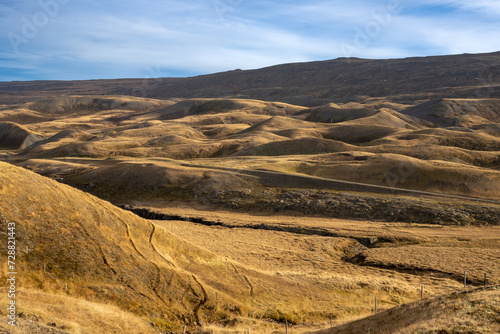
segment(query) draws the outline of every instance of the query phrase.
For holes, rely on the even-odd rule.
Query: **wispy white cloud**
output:
[[[394,20],[397,27],[397,32],[392,34],[391,41],[411,45],[420,46],[421,55],[472,53],[492,52],[500,50],[500,37],[496,32],[500,27],[500,11],[496,15],[492,9],[498,5],[488,1],[478,1],[473,7],[471,2],[459,0],[423,0],[422,4],[441,5],[451,5],[455,10],[429,8],[422,5],[416,8],[411,4],[407,4],[409,10],[404,12]],[[494,6],[488,10],[488,5]]]
[[[420,29],[406,29],[406,36],[427,46],[427,50],[435,50],[434,54],[438,53],[445,54],[472,53],[491,52],[499,50],[500,42],[500,36],[491,33],[492,29],[495,30],[499,27],[495,24],[486,24],[464,27],[460,20],[443,22],[438,19],[408,18],[407,22],[409,26],[420,26]]]
[[[484,15],[493,16],[500,15],[500,2],[496,0],[476,0],[472,1],[468,0],[424,0],[423,3],[438,5],[446,5],[451,6],[464,11],[475,11],[480,13]]]
[[[0,6],[0,54],[0,80],[17,76],[16,69],[27,78],[67,79],[147,76],[148,67],[160,68],[159,76],[202,74],[239,68],[248,69],[288,62],[316,60],[346,56],[345,46],[354,47],[348,55],[371,58],[388,58],[445,53],[480,52],[500,50],[500,41],[496,32],[500,26],[500,3],[496,1],[480,0],[473,2],[462,0],[424,0],[417,2],[406,0],[353,0],[337,1],[315,0],[308,1],[286,0],[202,0],[190,1],[170,0],[160,1],[148,0],[68,1],[60,2],[56,15],[51,15],[46,23],[36,28],[37,33],[27,37],[23,36],[23,28],[45,9],[36,1],[21,0],[17,1],[4,0]],[[9,33],[24,38],[16,53],[9,39]],[[391,12],[394,2],[401,4],[398,12]],[[41,0],[46,3],[64,0]],[[28,76],[24,70],[36,75]]]

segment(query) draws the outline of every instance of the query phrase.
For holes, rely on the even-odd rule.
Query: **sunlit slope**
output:
[[[3,226],[8,222],[15,222],[19,246],[18,264],[19,280],[23,288],[37,289],[56,294],[63,293],[67,284],[67,295],[101,303],[111,303],[127,311],[146,318],[157,312],[164,328],[179,326],[183,323],[191,325],[220,321],[235,317],[265,318],[267,310],[281,310],[286,313],[298,312],[314,319],[317,315],[315,310],[327,308],[334,299],[323,286],[307,285],[299,286],[292,280],[263,273],[214,254],[208,250],[196,247],[171,234],[166,230],[97,198],[26,170],[0,162],[0,217]],[[5,249],[2,254],[5,261]]]
[[[1,333],[22,334],[28,333],[61,334],[73,333],[82,334],[88,333],[99,334],[114,334],[135,333],[154,334],[159,332],[153,327],[148,325],[147,320],[143,317],[123,310],[116,306],[106,303],[92,302],[81,298],[77,298],[53,291],[45,292],[39,290],[22,288],[18,290],[16,298],[18,315],[16,326],[9,325],[6,313],[2,309],[2,316],[0,320],[0,329]],[[8,293],[8,288],[0,288],[0,302],[5,305],[9,304]]]
[[[204,282],[191,272],[185,271],[182,267],[188,264],[196,269],[198,261],[217,262],[211,254],[194,247],[130,213],[121,210],[92,196],[25,170],[1,163],[0,168],[1,197],[0,211],[3,222],[16,222],[16,228],[23,248],[19,260],[23,285],[46,290],[67,282],[73,294],[104,302],[109,301],[138,314],[147,314],[153,311],[160,311],[165,318],[175,322],[184,317],[191,322],[200,321],[201,306],[208,302],[208,294],[213,291]],[[207,273],[220,270],[216,264]],[[231,280],[231,272],[227,271],[227,279]],[[223,264],[222,272],[226,270]]]
[[[318,332],[315,334],[347,334],[368,333],[374,330],[378,333],[421,333],[425,334],[438,333],[498,333],[500,329],[500,286],[492,287],[454,293],[436,298],[431,298],[385,311],[370,317]]]
[[[184,161],[196,159],[215,159],[264,156],[271,157],[268,164],[258,168],[277,170],[281,157],[295,155],[295,164],[288,164],[287,171],[316,176],[371,184],[495,199],[499,197],[500,132],[496,99],[445,99],[426,102],[405,109],[404,105],[376,100],[368,102],[330,103],[318,108],[309,108],[277,102],[239,99],[214,99],[204,98],[167,101],[116,96],[64,96],[24,104],[22,108],[32,108],[33,112],[50,115],[51,120],[15,127],[24,134],[17,139],[14,160],[66,158],[70,157],[136,159],[165,158]],[[448,121],[433,123],[427,115],[434,112],[440,120],[450,117],[482,117],[482,122],[460,122],[449,127]],[[14,142],[6,137],[0,143],[5,145]],[[324,157],[314,157],[323,154],[332,154]],[[44,134],[40,138],[34,134]]]

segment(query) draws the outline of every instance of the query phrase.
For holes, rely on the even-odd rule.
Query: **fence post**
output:
[[[155,313],[148,323],[147,325],[149,325],[147,326],[151,325],[152,322],[157,315],[157,313]]]
[[[464,288],[468,287],[467,286],[467,273],[468,272],[464,271]]]
[[[285,331],[286,329],[285,333],[288,334],[288,322],[286,319],[285,324]]]
[[[188,326],[184,325],[183,332],[183,334],[186,334],[186,327]]]

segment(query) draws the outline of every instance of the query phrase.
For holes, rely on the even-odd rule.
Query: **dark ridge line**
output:
[[[275,226],[262,223],[260,224],[254,224],[232,225],[219,221],[213,221],[197,217],[184,217],[177,215],[158,213],[146,208],[138,208],[128,205],[119,205],[120,208],[131,212],[142,218],[150,220],[166,221],[167,220],[189,222],[206,226],[218,226],[226,228],[245,228],[257,230],[265,230],[298,234],[303,235],[312,235],[330,237],[335,237],[353,239],[357,241],[362,245],[366,247],[372,247],[378,243],[383,242],[388,242],[393,243],[394,241],[388,238],[374,237],[353,237],[342,235],[318,228],[312,228],[292,226]]]

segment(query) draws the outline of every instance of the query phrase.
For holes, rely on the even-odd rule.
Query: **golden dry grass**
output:
[[[492,238],[488,240],[474,240],[465,233],[462,237],[456,238],[459,240],[465,240],[464,245],[457,245],[454,247],[441,247],[433,245],[421,246],[410,246],[387,248],[372,249],[363,253],[366,258],[364,264],[371,266],[378,266],[388,268],[394,268],[401,271],[419,271],[437,276],[452,277],[458,280],[464,276],[464,272],[467,272],[467,278],[468,282],[472,282],[476,285],[480,285],[484,280],[485,274],[489,284],[500,284],[500,267],[494,264],[500,263],[500,238]],[[471,245],[467,245],[467,241],[473,241]]]
[[[223,252],[215,247],[200,247],[181,237],[173,235],[169,226],[157,226],[94,197],[17,167],[0,163],[1,222],[14,221],[20,237],[19,274],[20,288],[34,289],[57,294],[64,292],[64,284],[68,284],[69,296],[99,303],[110,303],[144,318],[157,312],[164,328],[179,328],[182,320],[192,324],[231,324],[234,319],[255,319],[257,328],[268,319],[294,323],[321,322],[337,302],[345,300],[345,305],[335,311],[336,317],[344,318],[369,312],[369,306],[349,304],[349,300],[376,294],[389,305],[396,305],[414,295],[411,284],[405,284],[398,278],[360,279],[348,274],[328,272],[327,267],[339,264],[343,249],[351,247],[351,240],[340,239],[333,242],[327,238],[307,238],[279,248],[270,247],[274,240],[286,240],[286,235],[281,239],[278,234],[271,234],[266,237],[257,234],[251,238],[265,240],[273,269],[233,256],[231,252]],[[316,249],[319,255],[312,254],[301,266],[302,257]],[[289,247],[296,249],[282,254],[283,249]],[[279,268],[275,265],[280,261],[285,264]],[[240,236],[236,239],[247,238],[251,236]],[[276,255],[276,263],[271,260]]]
[[[0,219],[17,222],[28,250],[21,255],[22,283],[29,297],[40,299],[33,312],[55,319],[74,333],[81,329],[82,318],[68,311],[66,322],[57,313],[63,303],[73,304],[89,317],[100,321],[95,311],[110,303],[117,307],[109,317],[132,313],[131,322],[159,313],[156,324],[163,329],[180,330],[183,323],[218,331],[264,333],[283,330],[284,320],[294,324],[294,332],[310,331],[327,325],[331,312],[337,324],[371,314],[375,295],[382,310],[418,299],[422,283],[428,296],[455,290],[461,286],[460,272],[469,270],[472,284],[478,284],[484,272],[491,276],[490,283],[497,282],[500,243],[498,227],[459,227],[338,219],[303,215],[296,212],[273,214],[249,202],[277,194],[280,190],[265,188],[258,177],[222,168],[259,169],[487,198],[500,198],[498,169],[500,142],[493,124],[485,124],[486,114],[460,121],[471,128],[428,128],[429,123],[402,114],[406,106],[375,99],[366,103],[331,104],[314,110],[282,103],[235,99],[198,99],[167,101],[115,96],[67,96],[1,109],[0,119],[15,121],[49,139],[19,152],[11,161],[45,175],[59,179],[111,201],[149,207],[155,211],[223,221],[227,227],[207,226],[175,221],[152,222],[141,219],[92,196],[18,168],[0,162]],[[224,211],[221,206],[206,206],[208,194],[220,194],[229,201],[228,193],[248,201],[247,212]],[[376,246],[366,250],[359,242],[363,240],[376,240]],[[421,205],[437,205],[436,199],[417,199]],[[62,296],[65,281],[70,286],[68,296]],[[459,207],[472,204],[458,200],[451,203]],[[395,182],[386,179],[389,174],[399,176]],[[372,195],[383,201],[386,195]],[[96,329],[105,331],[106,323]]]
[[[117,157],[151,158],[160,157],[182,160],[201,158],[226,158],[234,156],[273,156],[275,161],[263,167],[272,169],[274,164],[282,164],[280,159],[288,155],[299,155],[295,172],[351,181],[490,198],[498,198],[499,179],[498,170],[500,138],[488,128],[478,128],[465,122],[463,128],[428,128],[429,123],[401,113],[403,107],[377,100],[366,104],[354,103],[331,105],[313,109],[281,103],[238,99],[198,99],[167,101],[116,96],[66,96],[23,105],[42,116],[51,115],[50,121],[29,124],[29,130],[38,132],[47,137],[57,135],[52,139],[20,153],[19,159],[79,156],[102,158]],[[452,102],[468,110],[473,107],[494,125],[493,101],[457,101]],[[336,162],[334,157],[322,159],[311,158],[314,154],[348,152],[375,153],[375,157],[347,162],[344,158]],[[304,121],[305,115],[339,114],[335,124]],[[77,134],[63,135],[59,132],[70,129],[83,131]],[[387,177],[394,174],[398,177]]]
[[[341,259],[357,245],[351,237],[379,237],[387,239],[401,240],[400,252],[412,252],[414,246],[404,247],[406,241],[419,242],[429,247],[433,245],[458,245],[462,242],[466,242],[468,247],[477,246],[498,245],[495,228],[460,228],[368,222],[281,215],[276,216],[244,215],[231,212],[218,212],[179,208],[176,204],[169,212],[229,221],[237,225],[260,224],[318,227],[335,231],[340,237],[323,237],[239,228],[232,229],[201,226],[183,222],[169,222],[159,223],[158,232],[153,240],[156,249],[177,267],[195,274],[204,285],[210,302],[206,315],[207,328],[221,328],[207,323],[222,323],[241,331],[249,327],[254,333],[265,333],[279,329],[282,325],[267,325],[259,319],[287,320],[300,323],[313,321],[318,325],[327,323],[329,312],[334,313],[336,323],[369,314],[373,307],[371,302],[374,296],[379,297],[379,309],[386,309],[417,298],[420,284],[426,285],[426,294],[433,294],[458,288],[461,283],[445,278],[437,278],[346,263]],[[76,295],[93,300],[100,300],[92,290],[92,286],[111,292],[117,289],[119,285],[102,282],[102,275],[99,280],[85,283],[78,279],[70,281],[70,290],[76,290]],[[2,163],[4,205],[13,205],[12,198],[6,195],[14,189],[12,180],[5,178],[9,171],[16,173],[17,182],[23,182],[24,175],[38,183],[42,180],[37,176]],[[62,292],[64,279],[32,270],[31,279],[36,278],[39,282],[38,288],[50,291],[57,289]],[[25,220],[34,223],[41,220],[44,213],[36,209],[38,200],[32,196],[30,206],[33,217]],[[140,232],[131,230],[137,246],[145,256],[158,257],[142,246]],[[233,318],[227,318],[228,307],[237,300],[244,313]],[[60,192],[65,187],[50,181],[44,181],[46,185]],[[53,217],[59,209],[52,201],[48,214]],[[175,238],[165,236],[172,233],[188,242],[172,242]],[[61,246],[65,239],[63,229],[56,240]],[[80,198],[80,219],[86,219]],[[147,276],[134,281],[138,289]],[[209,316],[211,308],[216,311],[220,318]],[[296,331],[305,331],[312,327],[297,326]],[[115,294],[110,301],[115,303],[120,296]],[[118,303],[121,307],[130,308],[124,301]],[[467,232],[468,241],[460,241]],[[52,200],[58,201],[58,197],[51,195]],[[81,244],[80,252],[87,247]],[[117,209],[107,208],[117,214]],[[64,268],[61,276],[68,274]],[[228,305],[222,300],[232,300]],[[18,203],[21,213],[25,210]],[[66,196],[72,193],[64,190]],[[8,212],[4,206],[2,212]],[[37,187],[43,192],[44,187]],[[116,243],[123,245],[123,240]]]
[[[18,307],[18,328],[6,325],[6,307],[2,307],[0,327],[12,333],[36,333],[42,331],[38,327],[60,330],[64,332],[79,334],[93,333],[98,334],[141,333],[159,333],[147,324],[149,319],[125,311],[111,304],[91,302],[83,299],[72,298],[61,293],[53,294],[36,290],[20,289],[17,294],[16,302]],[[8,302],[6,288],[1,288],[0,293],[0,303],[6,306]],[[54,323],[56,326],[47,326]]]
[[[420,279],[433,279],[433,275],[427,276],[427,271],[441,274],[455,286],[459,284],[464,270],[468,270],[470,282],[481,285],[485,273],[489,276],[488,284],[498,284],[498,269],[495,264],[499,262],[500,238],[500,227],[463,227],[400,223],[390,223],[333,219],[300,215],[280,214],[266,215],[241,213],[219,210],[213,213],[202,207],[184,207],[175,204],[163,205],[159,203],[152,209],[186,217],[204,217],[208,220],[220,220],[238,228],[232,229],[202,226],[181,222],[169,222],[169,229],[190,242],[219,253],[230,252],[237,255],[235,259],[243,263],[250,264],[254,261],[263,266],[278,268],[282,266],[291,271],[294,266],[304,266],[301,271],[306,272],[335,266],[337,274],[345,268],[356,271],[370,270],[382,267],[406,274],[405,269]],[[367,264],[360,267],[347,264],[339,259],[357,242],[351,238],[381,240],[377,247],[368,249],[360,253],[366,256]],[[304,236],[286,232],[277,232],[266,230],[252,230],[247,227],[257,228],[262,225],[279,228],[292,227],[304,228]],[[307,236],[315,227],[319,233],[328,232],[337,237]],[[311,259],[320,254],[325,258],[326,264],[316,263]],[[294,258],[304,259],[304,263],[297,263],[287,261]],[[289,256],[281,258],[278,253],[290,251]],[[248,249],[255,249],[251,254]],[[147,203],[135,203],[139,205]]]
[[[265,157],[260,156],[216,158],[199,160],[193,160],[192,164],[198,164],[245,169],[262,169],[301,174],[333,179],[359,182],[384,186],[393,186],[401,188],[493,199],[500,198],[500,171],[493,169],[487,169],[460,161],[424,160],[400,154],[374,153],[368,151],[351,150],[352,148],[340,144],[339,153],[325,154],[301,154],[276,157],[275,156]],[[283,142],[284,146],[291,144]]]
[[[0,216],[3,227],[7,221],[17,223],[16,229],[20,235],[19,280],[24,288],[34,288],[46,291],[61,291],[67,282],[71,296],[82,297],[92,301],[110,302],[126,310],[144,316],[157,312],[166,326],[178,326],[182,320],[191,325],[206,316],[210,319],[217,316],[208,310],[215,291],[220,291],[220,300],[236,307],[240,302],[232,302],[232,298],[238,299],[241,286],[246,286],[246,282],[240,282],[232,268],[228,270],[224,260],[216,261],[213,254],[198,249],[130,213],[121,210],[108,203],[64,185],[19,168],[0,162],[0,194],[2,198],[0,205]],[[204,279],[215,282],[213,276],[217,273],[226,277],[223,283],[211,287],[196,277],[205,271]],[[228,315],[232,312],[224,309],[221,314]],[[206,265],[214,258],[214,265]],[[2,259],[6,258],[4,249]]]
[[[458,292],[450,295],[445,295],[435,298],[430,298],[411,304],[388,310],[373,316],[329,329],[313,332],[317,334],[335,334],[379,333],[384,334],[388,333],[401,334],[420,333],[424,334],[439,333],[447,334],[462,333],[498,333],[500,329],[500,291],[499,286],[489,288]]]
[[[25,106],[29,109],[43,113],[52,114],[59,114],[63,113],[70,114],[87,111],[95,111],[116,109],[127,110],[140,110],[147,111],[171,105],[175,103],[168,101],[133,97],[129,96],[95,95],[65,96],[41,100],[34,102],[26,103]]]
[[[234,261],[256,270],[292,280],[303,286],[329,286],[328,290],[336,291],[334,307],[330,310],[335,316],[335,323],[344,322],[373,312],[373,297],[378,296],[378,310],[385,310],[402,303],[418,299],[421,285],[425,288],[424,296],[430,298],[441,293],[459,290],[463,285],[459,270],[469,265],[479,270],[469,270],[469,284],[481,285],[483,272],[487,272],[490,278],[488,284],[498,283],[497,276],[498,251],[500,244],[498,228],[453,227],[400,223],[387,223],[343,220],[282,214],[273,215],[245,214],[220,210],[216,212],[179,204],[163,205],[159,203],[153,209],[188,217],[203,217],[230,223],[234,228],[202,226],[193,223],[169,221],[157,223],[173,233],[195,245],[225,256]],[[366,264],[360,266],[342,260],[358,243],[351,238],[379,238],[388,241],[364,252],[368,256]],[[340,237],[325,237],[250,228],[251,225],[256,228],[263,224],[270,226],[297,226],[321,228],[336,233]],[[380,252],[388,255],[384,266],[370,262],[371,256],[375,257]],[[416,259],[426,267],[415,266],[406,271]],[[307,331],[307,328],[295,328],[296,332]],[[425,250],[425,257],[415,249]],[[467,254],[468,257],[456,258],[461,254]],[[443,251],[444,244],[447,250]]]

